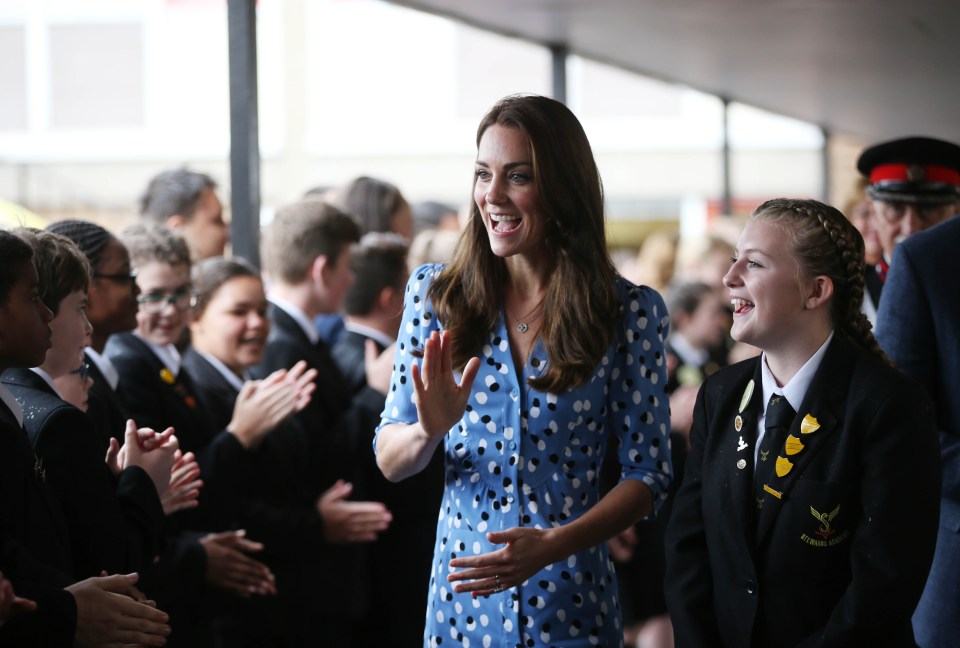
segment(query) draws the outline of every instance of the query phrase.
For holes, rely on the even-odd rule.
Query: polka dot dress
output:
[[[550,565],[519,586],[488,597],[472,598],[469,593],[457,594],[447,579],[451,558],[477,555],[503,548],[486,541],[486,533],[521,526],[544,528],[563,525],[579,518],[599,500],[599,473],[606,448],[619,452],[623,478],[637,479],[649,486],[658,505],[664,497],[671,476],[668,405],[664,390],[666,374],[663,346],[667,333],[667,312],[659,294],[618,277],[616,290],[623,309],[616,335],[588,384],[559,395],[537,392],[526,381],[543,373],[548,361],[542,344],[538,341],[518,382],[502,316],[480,352],[481,364],[464,417],[445,437],[445,494],[439,516],[429,591],[424,645],[475,648],[522,646],[622,646],[621,616],[614,573],[605,543]],[[398,339],[392,386],[387,398],[381,424],[416,421],[410,365],[418,360],[410,351],[421,348],[432,331],[443,330],[426,298],[430,282],[443,266],[429,265],[418,268],[408,281],[405,310]]]

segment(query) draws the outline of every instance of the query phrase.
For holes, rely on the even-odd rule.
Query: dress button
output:
[[[748,580],[746,583],[746,589],[748,593],[752,595],[756,593],[756,583],[752,580]]]
[[[514,441],[510,441],[509,443],[509,447],[511,450],[515,450],[516,448],[516,442]]]
[[[514,400],[516,400],[517,399],[519,394],[517,390],[515,389],[513,389],[510,393],[511,398]]]

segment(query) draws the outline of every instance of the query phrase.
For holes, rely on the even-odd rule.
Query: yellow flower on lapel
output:
[[[166,383],[171,385],[175,383],[176,379],[172,372],[166,367],[160,370],[160,378]]]
[[[783,477],[791,471],[793,467],[793,463],[784,457],[777,457],[775,468],[776,473],[778,477]]]
[[[820,427],[818,420],[810,414],[804,415],[801,425],[801,434],[810,434],[818,430]]]

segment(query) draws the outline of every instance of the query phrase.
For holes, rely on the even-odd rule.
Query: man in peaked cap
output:
[[[867,192],[873,203],[873,217],[883,250],[881,261],[867,273],[867,289],[874,306],[879,306],[880,294],[896,244],[911,235],[944,221],[960,211],[960,146],[946,141],[925,137],[910,137],[880,143],[864,150],[857,163],[857,168],[868,180]]]

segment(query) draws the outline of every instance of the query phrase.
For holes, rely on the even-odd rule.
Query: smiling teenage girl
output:
[[[891,368],[876,343],[860,307],[863,296],[864,248],[861,236],[837,210],[815,201],[778,199],[760,205],[743,231],[724,281],[734,307],[733,339],[762,348],[763,355],[728,367],[707,378],[698,395],[691,435],[692,448],[667,535],[667,599],[678,646],[914,646],[910,622],[931,562],[938,516],[939,464],[930,403],[921,388]]]

